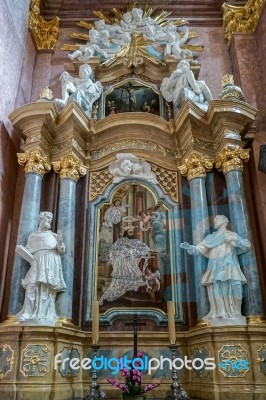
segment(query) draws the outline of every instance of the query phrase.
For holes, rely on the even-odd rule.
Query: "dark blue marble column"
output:
[[[28,237],[32,231],[36,231],[38,224],[38,218],[40,210],[42,176],[36,173],[27,173],[24,190],[19,224],[17,238],[17,244],[26,245]],[[21,281],[25,276],[30,266],[31,265],[19,255],[15,254],[12,276],[11,287],[11,296],[9,302],[9,315],[15,315],[22,308],[24,299],[25,291],[22,286]]]
[[[243,180],[242,169],[234,169],[225,173],[228,195],[230,215],[230,221],[232,226],[232,230],[238,233],[242,237],[248,239],[251,243],[251,248],[249,252],[239,255],[239,261],[245,276],[247,280],[246,291],[244,291],[243,305],[244,309],[244,315],[248,316],[257,315],[263,315],[263,309],[261,291],[259,279],[258,270],[253,242],[249,216],[245,195]]]
[[[205,178],[201,177],[196,177],[190,180],[191,210],[192,230],[193,244],[195,245],[201,242],[208,233],[209,235],[209,219],[206,193]],[[198,255],[200,256],[194,256],[194,269],[195,287],[197,307],[197,316],[198,320],[202,320],[203,317],[209,313],[209,304],[207,294],[206,287],[201,284],[201,279],[207,268],[208,261],[205,257]]]
[[[63,276],[67,287],[66,291],[58,294],[57,305],[58,316],[72,319],[72,310],[73,288],[74,266],[74,256],[75,234],[75,218],[76,196],[76,182],[70,179],[60,179],[60,191],[58,215],[58,229],[62,229],[64,241],[66,248],[66,252],[62,259]]]
[[[193,244],[196,245],[202,241],[207,234],[209,234],[209,220],[205,182],[206,172],[211,170],[213,165],[210,161],[205,159],[204,156],[194,153],[193,153],[185,160],[185,164],[179,167],[181,174],[187,176],[190,186],[191,208],[192,235],[193,239]],[[202,322],[203,317],[207,315],[209,311],[209,305],[206,287],[201,284],[201,280],[207,268],[208,259],[200,255],[198,256],[194,256],[194,272],[195,286],[197,310],[197,318],[199,322]]]
[[[56,172],[60,174],[60,189],[58,215],[58,229],[61,229],[63,233],[63,238],[66,248],[66,252],[62,259],[63,274],[67,289],[58,295],[56,303],[57,305],[57,312],[61,320],[66,320],[64,321],[72,323],[73,293],[74,269],[75,228],[76,198],[76,184],[79,178],[86,174],[86,170],[73,156],[67,156],[59,162],[53,163],[53,166]]]

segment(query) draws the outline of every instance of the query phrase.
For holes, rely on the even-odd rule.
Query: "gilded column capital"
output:
[[[206,172],[207,172],[211,171],[213,167],[213,163],[209,160],[208,160],[203,156],[199,154],[195,153],[193,153],[185,160],[184,164],[179,167],[178,168],[181,174],[182,175],[187,177],[188,181],[189,181],[194,178],[205,178],[206,176]]]
[[[40,14],[40,6],[41,0],[31,0],[29,14],[28,26],[32,30],[38,50],[49,50],[54,49],[58,41],[59,31],[59,18],[55,16],[52,20],[46,21]]]
[[[53,163],[52,162],[54,171],[60,175],[60,179],[71,179],[75,181],[76,182],[82,177],[86,175],[86,167],[82,165],[80,161],[77,160],[77,159],[70,155],[71,156],[68,156],[62,157],[60,161],[54,162]]]
[[[48,159],[47,155],[44,155],[41,150],[36,150],[34,151],[27,151],[24,153],[17,153],[18,159],[18,163],[24,167],[26,173],[36,173],[42,176],[51,170],[51,164],[48,160]]]
[[[248,0],[244,6],[234,6],[230,4],[224,3],[222,7],[223,9],[223,24],[225,32],[225,39],[230,40],[233,32],[253,32],[256,27],[261,13],[265,2],[265,0]]]
[[[215,163],[215,166],[217,169],[225,174],[233,170],[240,170],[242,171],[244,167],[244,163],[248,162],[249,158],[250,158],[249,153],[249,149],[243,149],[238,146],[226,146],[226,147],[222,149],[222,151],[218,153],[218,158]]]

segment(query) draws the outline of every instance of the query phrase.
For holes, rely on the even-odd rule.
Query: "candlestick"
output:
[[[176,343],[175,326],[175,303],[172,301],[168,301],[167,304],[168,323],[169,335],[169,341],[171,345]]]
[[[93,301],[92,310],[92,342],[94,345],[98,345],[99,341],[99,301]]]
[[[107,397],[105,391],[101,390],[100,386],[97,381],[97,372],[95,368],[94,368],[92,372],[92,381],[88,392],[83,398],[83,400],[90,400],[107,399]],[[94,360],[97,356],[97,353],[100,348],[100,346],[94,345],[92,346],[93,354],[93,358]]]
[[[172,372],[172,383],[169,391],[167,391],[165,400],[189,400],[189,396],[187,392],[181,386],[178,381],[178,377],[177,370],[176,370],[173,365]],[[172,360],[175,360],[176,358],[177,349],[177,345],[174,344],[169,346],[169,348],[172,354]]]

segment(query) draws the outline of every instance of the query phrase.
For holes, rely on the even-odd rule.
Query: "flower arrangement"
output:
[[[122,371],[122,375],[125,379],[125,383],[123,384],[116,380],[111,378],[107,381],[121,390],[126,394],[131,395],[138,395],[143,394],[159,386],[159,383],[151,383],[144,386],[141,385],[141,370],[135,368],[128,369],[124,367],[120,370]],[[137,352],[137,358],[144,358],[144,352]],[[134,364],[137,368],[142,363],[139,361],[135,361]]]

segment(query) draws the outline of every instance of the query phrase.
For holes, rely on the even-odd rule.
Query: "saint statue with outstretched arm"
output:
[[[227,230],[228,219],[224,216],[219,215],[214,218],[214,228],[217,228],[216,232],[206,236],[204,240],[195,246],[187,243],[181,243],[180,247],[186,250],[190,255],[202,255],[208,258],[208,267],[201,280],[201,284],[207,287],[208,296],[210,304],[210,311],[203,319],[208,321],[213,325],[246,325],[246,318],[241,315],[241,307],[243,295],[243,286],[246,282],[246,278],[241,270],[237,255],[241,254],[249,250],[251,245],[249,241],[240,237],[237,233]]]

